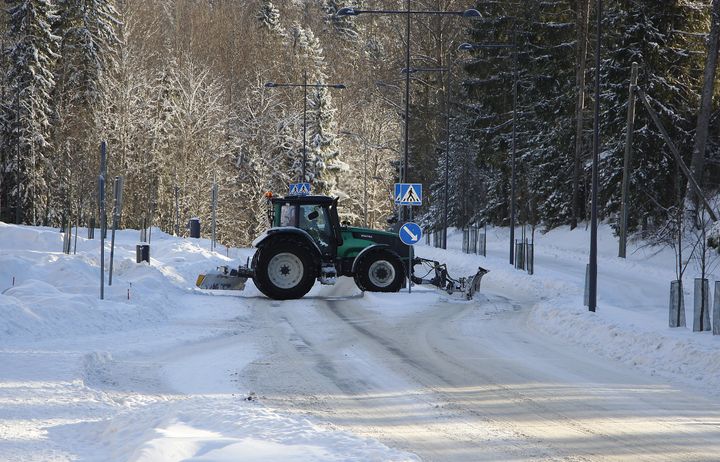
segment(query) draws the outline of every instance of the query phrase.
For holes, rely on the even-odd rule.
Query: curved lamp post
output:
[[[303,83],[285,83],[267,82],[264,86],[268,88],[295,87],[299,87],[303,88],[303,147],[302,170],[302,182],[307,181],[306,173],[307,151],[306,147],[307,143],[307,87],[317,88],[346,89],[346,85],[342,84],[307,84],[307,74],[306,70],[303,74]]]

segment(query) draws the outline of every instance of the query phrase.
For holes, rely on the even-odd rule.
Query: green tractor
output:
[[[470,299],[479,288],[481,278],[488,271],[481,268],[473,276],[456,280],[448,276],[446,266],[430,260],[415,258],[410,262],[410,249],[400,239],[397,233],[341,225],[338,213],[338,199],[325,196],[290,196],[282,198],[270,198],[269,216],[271,227],[252,242],[257,249],[249,265],[232,268],[223,266],[199,276],[196,285],[202,289],[243,290],[247,279],[252,279],[256,287],[269,298],[280,300],[299,299],[309,292],[316,280],[325,285],[334,285],[339,276],[353,277],[357,286],[363,291],[378,292],[397,292],[407,284],[408,271],[414,284],[433,284],[451,293],[460,292]],[[424,264],[430,267],[428,274],[435,273],[432,279],[414,278],[414,265]]]

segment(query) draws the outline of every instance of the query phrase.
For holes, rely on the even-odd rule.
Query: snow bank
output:
[[[628,259],[617,258],[617,241],[610,227],[605,225],[599,229],[598,310],[593,315],[583,304],[585,273],[589,244],[589,231],[581,228],[572,231],[567,227],[562,227],[545,234],[536,233],[535,275],[531,276],[508,265],[509,230],[490,228],[488,232],[488,257],[461,254],[462,234],[456,231],[449,233],[449,251],[423,246],[418,247],[417,255],[446,262],[454,277],[472,273],[480,265],[492,271],[484,277],[482,291],[513,293],[519,302],[533,306],[527,320],[535,329],[579,345],[600,355],[631,365],[648,373],[697,388],[709,394],[720,395],[720,337],[713,337],[710,332],[691,333],[693,293],[685,291],[686,313],[690,328],[668,328],[669,283],[675,279],[673,250],[647,246],[642,242],[634,242],[628,247]],[[691,289],[694,275],[691,266],[684,286]],[[711,282],[720,279],[718,274],[710,274]]]
[[[99,240],[78,239],[77,255],[62,254],[62,235],[55,229],[0,224],[0,460],[63,461],[67,460],[156,462],[195,461],[417,461],[414,456],[350,434],[323,427],[300,418],[281,415],[261,406],[237,379],[243,368],[259,357],[262,334],[253,333],[245,319],[257,290],[250,283],[243,297],[209,295],[193,287],[198,273],[221,264],[244,262],[252,250],[222,249],[222,253],[210,252],[208,240],[182,240],[153,229],[151,248],[151,265],[135,263],[135,246],[140,233],[130,230],[117,232],[112,287],[105,285],[105,300],[99,298],[100,271]],[[107,284],[110,249],[109,239],[105,246]]]
[[[256,404],[216,398],[204,398],[199,400],[164,403],[149,406],[141,412],[126,413],[112,421],[110,425],[87,434],[88,442],[95,450],[98,456],[112,454],[115,460],[139,462],[211,461],[216,462],[263,462],[267,461],[304,462],[321,461],[325,462],[416,461],[415,457],[391,450],[376,441],[358,438],[348,433],[324,429],[308,421],[283,416]]]

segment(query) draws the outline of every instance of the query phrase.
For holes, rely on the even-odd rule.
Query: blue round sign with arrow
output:
[[[403,224],[399,231],[399,236],[402,242],[410,246],[414,245],[419,242],[422,237],[422,229],[418,224],[411,222]]]

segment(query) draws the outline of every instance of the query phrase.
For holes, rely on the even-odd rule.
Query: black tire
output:
[[[261,292],[270,298],[278,300],[298,299],[303,297],[313,287],[317,274],[317,267],[312,248],[305,242],[296,238],[278,237],[267,243],[256,252],[256,262],[254,268],[254,283]]]
[[[252,267],[256,273],[257,270],[257,264],[258,258],[260,254],[260,249],[258,249],[254,254],[252,258],[251,265],[251,269]],[[265,290],[260,279],[256,277],[253,277],[253,282],[256,287],[261,293],[265,294]]]
[[[382,250],[377,250],[361,256],[357,264],[354,279],[358,287],[363,291],[376,292],[398,292],[402,287],[405,276],[405,270],[399,258],[394,254],[388,251]]]

